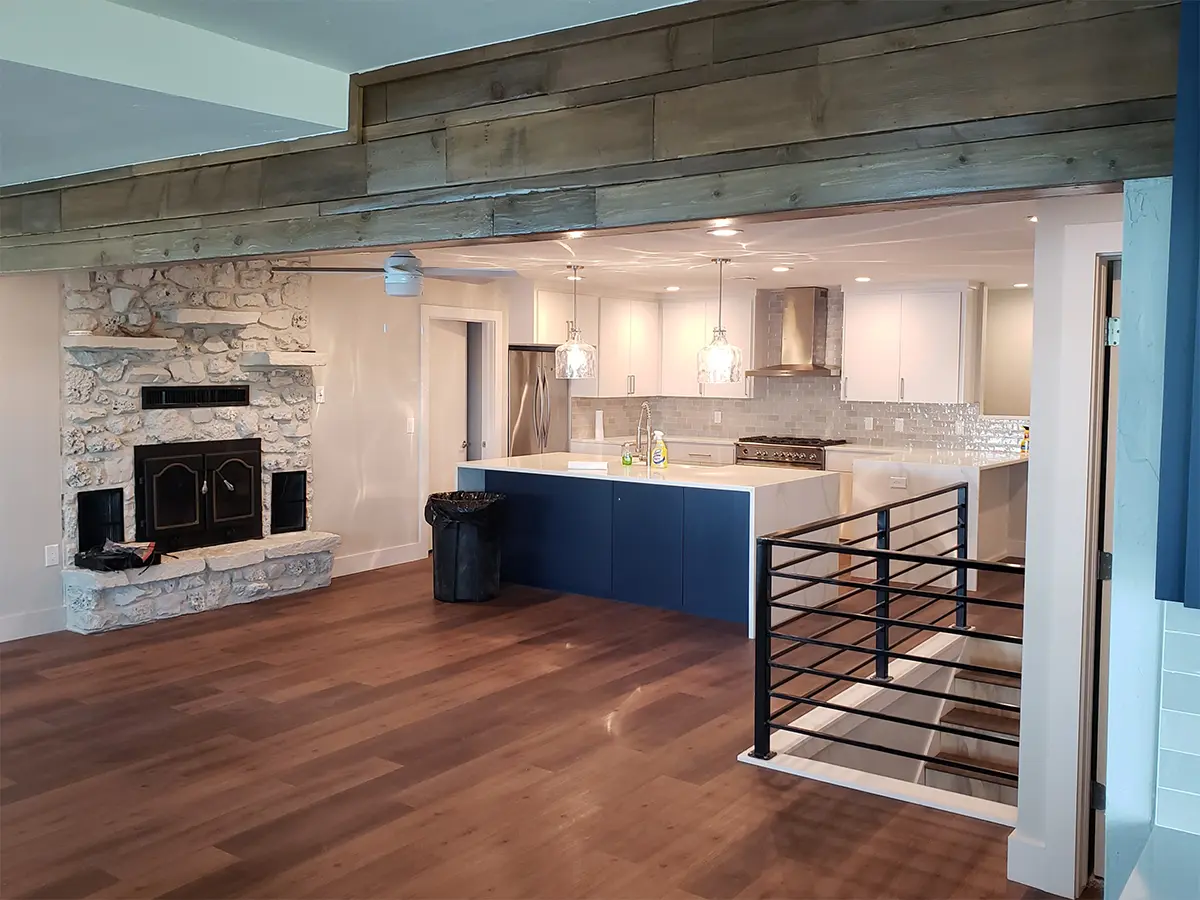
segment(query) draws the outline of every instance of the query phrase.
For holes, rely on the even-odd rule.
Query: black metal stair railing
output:
[[[854,684],[875,685],[910,695],[956,702],[1003,715],[1019,716],[1019,705],[893,681],[890,674],[893,661],[902,660],[943,667],[1003,681],[1021,675],[1014,670],[914,653],[914,637],[948,633],[1020,646],[1020,634],[984,631],[972,623],[983,609],[1016,611],[992,617],[1019,616],[1023,602],[981,596],[968,590],[970,571],[1024,577],[1024,565],[968,559],[968,484],[960,483],[857,513],[831,518],[761,537],[757,543],[755,626],[756,636],[754,758],[772,758],[771,734],[782,731],[940,765],[1015,785],[1015,774],[982,761],[951,759],[798,726],[799,709],[823,708],[871,719],[1012,747],[1019,745],[1016,737],[837,703],[836,693]],[[864,523],[875,530],[848,541],[814,539],[850,523]],[[933,531],[894,547],[895,537],[920,524]],[[818,585],[833,587],[835,597],[804,603]],[[919,552],[922,545],[952,537],[952,544],[939,552]],[[954,502],[946,508],[924,512],[929,503],[945,496]],[[801,648],[824,650],[817,660],[801,660]],[[906,576],[921,578],[913,584],[898,580]],[[805,676],[816,678],[816,684],[797,682]],[[901,609],[897,603],[907,599],[911,608]],[[838,567],[846,556],[851,564]]]

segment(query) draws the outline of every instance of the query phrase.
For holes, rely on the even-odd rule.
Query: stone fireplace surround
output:
[[[68,629],[86,634],[329,585],[338,535],[307,531],[278,535],[270,534],[271,475],[279,471],[306,471],[310,513],[313,483],[310,440],[314,398],[312,368],[243,366],[243,353],[309,349],[309,279],[304,273],[271,273],[269,260],[228,263],[70,273],[63,277],[63,345],[80,342],[67,336],[73,331],[101,332],[105,322],[144,300],[157,319],[146,342],[117,340],[123,347],[66,347],[62,351],[62,443],[64,561],[69,563],[78,548],[78,493],[92,489],[119,488],[123,491],[125,539],[135,538],[134,446],[258,437],[262,447],[262,509],[264,538],[179,552],[146,569],[104,574],[66,566],[61,577]],[[139,401],[143,384],[248,384],[250,406],[143,410]]]

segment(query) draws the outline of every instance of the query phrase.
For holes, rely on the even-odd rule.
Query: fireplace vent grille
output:
[[[156,409],[178,409],[239,406],[248,406],[250,402],[249,385],[202,386],[142,386],[142,408],[147,410]]]

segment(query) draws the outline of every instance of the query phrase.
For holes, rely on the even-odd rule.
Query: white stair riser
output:
[[[1017,672],[1021,671],[1021,645],[967,636],[961,658],[963,662]]]
[[[1009,765],[1018,765],[1020,748],[997,743],[983,739],[962,737],[954,734],[940,734],[940,750],[950,754],[967,758],[984,764],[991,763],[999,763]],[[996,735],[1006,737],[1007,735]]]
[[[1020,702],[1020,690],[1017,688],[972,680],[958,676],[952,681],[951,693],[967,698],[997,702],[1018,706]],[[967,702],[950,701],[948,708],[961,707],[995,715],[1002,715],[1018,719],[1019,715],[992,708],[974,705]]]
[[[980,779],[973,778],[968,775],[951,774],[926,768],[924,778],[927,786],[960,794],[1003,803],[1013,806],[1017,806],[1017,790],[1015,786],[1002,785]]]

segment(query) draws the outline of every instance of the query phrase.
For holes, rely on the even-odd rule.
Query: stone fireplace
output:
[[[73,273],[64,277],[62,435],[64,558],[69,563],[83,540],[153,540],[164,555],[160,566],[104,574],[67,566],[62,573],[68,628],[88,633],[328,585],[337,536],[307,531],[313,487],[310,438],[314,403],[312,367],[324,360],[309,348],[309,275],[295,272],[272,272],[269,260]],[[141,316],[140,328],[120,328],[136,311]]]

